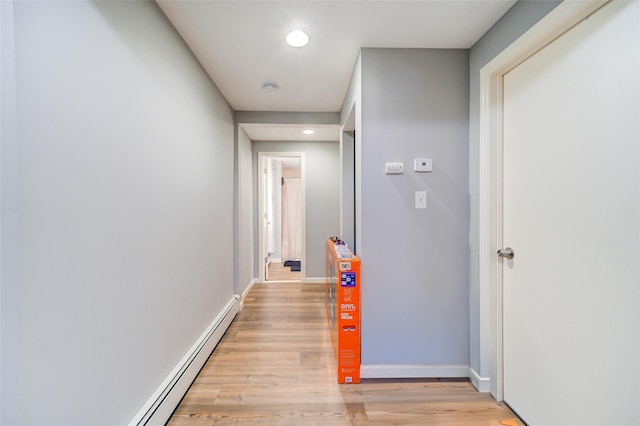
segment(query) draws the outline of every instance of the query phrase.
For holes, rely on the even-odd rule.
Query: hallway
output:
[[[280,262],[273,262],[268,265],[268,282],[289,281],[294,281],[298,282],[301,281],[302,275],[301,271],[293,271],[290,266],[285,266]]]
[[[453,380],[365,380],[359,385],[337,385],[335,378],[335,367],[324,308],[325,286],[316,284],[281,283],[277,284],[256,284],[248,294],[243,308],[207,362],[167,424],[174,426],[183,425],[260,424],[279,425],[366,425],[370,424],[387,425],[500,425],[500,420],[516,418],[506,406],[496,403],[489,394],[479,394],[467,379]]]

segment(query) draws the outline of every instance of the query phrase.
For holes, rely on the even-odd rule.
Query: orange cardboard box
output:
[[[361,353],[360,340],[360,259],[351,252],[344,243],[336,239],[328,238],[326,242],[327,293],[326,302],[327,315],[337,366],[338,383],[360,383],[360,357]]]

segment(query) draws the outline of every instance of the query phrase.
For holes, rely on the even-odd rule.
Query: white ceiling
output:
[[[419,48],[470,48],[517,0],[390,0],[386,1],[338,0],[313,1],[309,0],[285,1],[261,0],[157,0],[159,6],[184,39],[235,111],[279,111],[334,112],[340,111],[360,47]],[[310,42],[305,48],[291,48],[284,41],[287,32],[300,28],[309,34]],[[280,89],[274,94],[265,94],[262,89],[263,83],[276,83]],[[265,130],[273,133],[273,128]]]

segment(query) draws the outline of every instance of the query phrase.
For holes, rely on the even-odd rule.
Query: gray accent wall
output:
[[[231,299],[234,293],[233,249],[234,133],[232,110],[154,2],[43,2],[2,2],[2,209],[1,354],[2,424],[93,425],[123,425],[129,422]]]
[[[358,252],[362,260],[362,365],[425,366],[457,365],[465,368],[469,363],[468,236],[469,212],[468,189],[468,126],[469,84],[468,50],[394,49],[366,49],[361,50],[361,133],[356,119],[356,145],[360,158],[358,165],[360,200],[358,216]],[[414,158],[433,158],[433,173],[417,173],[413,171]],[[405,172],[400,175],[385,175],[385,162],[404,162]],[[414,192],[426,190],[428,209],[414,209]],[[354,87],[348,93],[358,93]]]
[[[471,48],[469,59],[470,92],[469,153],[469,172],[470,218],[469,234],[470,262],[469,294],[470,302],[470,367],[483,378],[489,378],[490,359],[488,347],[481,348],[480,335],[480,327],[479,250],[479,145],[480,137],[479,130],[480,108],[480,70],[488,63],[558,5],[562,1],[550,0],[545,1],[529,0],[520,0]]]
[[[306,182],[305,193],[306,258],[307,262],[305,278],[325,278],[325,238],[339,235],[340,217],[340,155],[338,142],[277,142],[267,141],[259,142],[253,141],[254,187],[258,186],[257,165],[258,152],[305,152],[305,178]],[[254,209],[255,249],[254,258],[258,261],[258,222],[257,208]],[[257,188],[254,192],[254,202],[257,207]]]

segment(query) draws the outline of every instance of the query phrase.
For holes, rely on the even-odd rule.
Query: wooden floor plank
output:
[[[301,281],[301,271],[291,271],[291,268],[285,266],[279,262],[271,262],[268,267],[268,281],[274,282],[275,281]]]
[[[500,426],[500,420],[517,418],[504,404],[499,404],[487,394],[478,393],[468,380],[440,380],[436,379],[412,380],[363,380],[362,384],[338,385],[336,381],[334,356],[325,317],[323,285],[294,283],[255,284],[245,301],[244,306],[168,422],[169,426],[252,425],[488,425]]]

